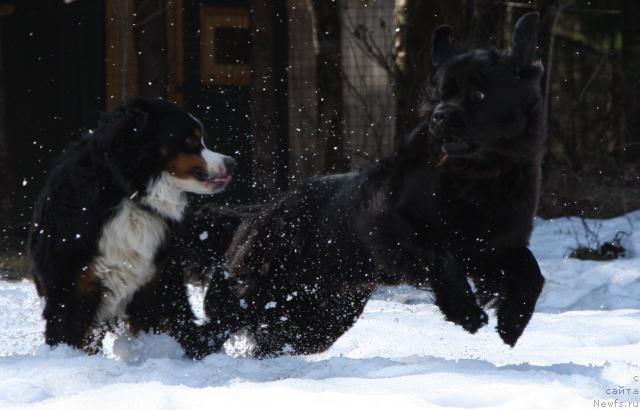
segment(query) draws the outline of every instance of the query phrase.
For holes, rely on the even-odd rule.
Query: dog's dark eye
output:
[[[196,148],[200,146],[201,142],[200,138],[195,136],[191,136],[186,139],[186,141],[187,145],[191,148]]]
[[[192,170],[192,173],[195,178],[200,181],[204,181],[206,178],[206,173],[203,169],[199,168],[196,168]]]
[[[471,99],[476,102],[479,102],[485,100],[486,96],[484,93],[478,90],[474,90],[471,94]]]

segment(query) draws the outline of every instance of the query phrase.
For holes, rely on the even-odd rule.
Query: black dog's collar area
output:
[[[457,141],[453,141],[449,142],[443,142],[440,147],[443,154],[454,157],[459,156],[463,156],[469,154],[473,152],[477,149],[477,145],[473,143],[469,142]]]

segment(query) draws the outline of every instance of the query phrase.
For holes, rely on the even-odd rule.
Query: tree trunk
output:
[[[256,199],[267,199],[286,188],[286,160],[287,131],[286,117],[288,108],[286,102],[286,92],[287,88],[285,68],[286,62],[287,32],[280,27],[286,23],[286,9],[272,0],[254,0],[251,4],[251,65],[253,73],[250,92],[251,98],[251,128],[253,139],[253,176],[256,188]]]
[[[394,12],[396,31],[394,46],[394,57],[393,87],[396,99],[396,128],[395,143],[396,147],[402,145],[407,134],[416,127],[422,116],[419,111],[419,106],[423,91],[429,77],[433,72],[430,55],[431,47],[431,36],[433,31],[438,25],[446,23],[453,26],[459,38],[466,38],[466,29],[467,11],[462,0],[439,1],[433,2],[418,0],[396,0]]]
[[[396,0],[394,14],[396,27],[395,48],[394,52],[395,60],[393,78],[393,86],[396,97],[396,128],[395,143],[396,147],[402,145],[407,134],[418,124],[419,118],[418,108],[420,96],[420,91],[427,81],[428,75],[432,70],[430,59],[430,45],[431,33],[437,25],[435,9],[431,3],[420,0]]]
[[[135,21],[135,41],[138,66],[138,91],[141,96],[149,98],[167,97],[167,55],[166,0],[136,0],[135,7],[136,12]]]
[[[5,89],[5,82],[4,63],[2,57],[2,48],[4,45],[1,33],[0,31],[0,228],[4,228],[9,224],[10,212],[10,203],[11,179],[9,166],[8,141],[6,127],[5,105],[6,103],[4,91]]]
[[[547,94],[551,84],[547,84],[550,78],[552,68],[549,63],[552,59],[551,50],[554,22],[556,18],[558,0],[536,0],[536,7],[540,15],[538,33],[538,47],[545,73],[542,77],[541,82],[541,86],[544,94],[547,119],[547,134],[549,134],[549,129],[552,125],[552,119],[550,116],[552,100]]]
[[[487,47],[492,45],[500,48],[504,47],[505,4],[503,0],[475,0],[473,7],[473,15],[471,25],[471,43],[477,47]]]
[[[625,144],[624,105],[625,107],[624,98],[625,87],[624,76],[622,73],[623,59],[619,51],[614,47],[616,38],[621,32],[621,26],[618,30],[612,32],[610,42],[612,51],[610,56],[611,74],[610,100],[612,103],[611,113],[613,126],[611,130],[611,137],[608,144],[607,150],[612,155],[619,164],[623,164],[625,159],[625,153],[623,148]]]
[[[640,152],[639,146],[640,140],[640,28],[638,24],[640,17],[640,2],[628,0],[622,2],[622,56],[621,61],[624,87],[623,94],[624,128],[626,131],[622,145],[629,147],[625,149],[627,159],[639,162]]]
[[[324,172],[344,171],[350,169],[350,161],[346,151],[343,127],[344,106],[342,93],[343,89],[341,49],[340,1],[308,0],[308,5],[312,20],[316,64],[318,123],[318,137],[324,144]]]

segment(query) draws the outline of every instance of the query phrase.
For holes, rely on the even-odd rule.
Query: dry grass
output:
[[[15,251],[8,250],[0,252],[0,280],[21,280],[26,278],[29,279],[30,277],[27,258],[22,253]]]
[[[617,169],[611,167],[606,173],[595,170],[588,172],[573,172],[555,167],[548,167],[544,171],[544,178],[538,213],[542,218],[555,218],[569,216],[581,216],[589,218],[609,218],[625,214],[640,208],[640,168],[626,165]]]

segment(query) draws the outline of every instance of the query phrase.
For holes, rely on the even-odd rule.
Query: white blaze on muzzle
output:
[[[205,184],[214,192],[222,191],[231,182],[232,176],[231,177],[232,169],[227,169],[227,162],[233,162],[231,158],[222,154],[209,150],[206,146],[203,138],[201,142],[203,148],[200,154],[206,164],[207,178]]]
[[[207,172],[209,176],[213,176],[220,177],[225,176],[229,173],[225,166],[225,160],[226,156],[216,152],[209,150],[206,146],[203,138],[201,141],[203,148],[200,154],[205,161],[207,165]]]

